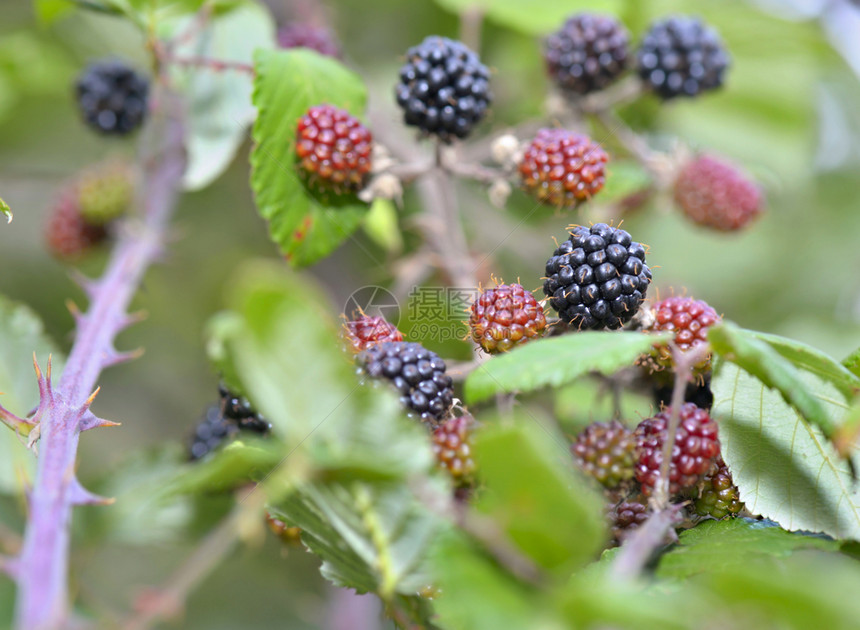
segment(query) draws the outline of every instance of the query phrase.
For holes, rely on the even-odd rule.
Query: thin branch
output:
[[[254,65],[246,63],[200,56],[179,56],[164,52],[159,54],[159,58],[164,64],[190,68],[197,68],[209,70],[216,72],[230,71],[234,71],[247,74],[253,76],[255,73]]]
[[[655,551],[666,544],[668,536],[672,535],[674,524],[680,520],[680,511],[683,505],[673,505],[653,513],[646,522],[634,531],[623,544],[610,566],[608,574],[610,581],[631,580],[640,575]]]
[[[460,15],[460,40],[473,51],[480,54],[482,29],[484,15],[484,9],[476,3],[474,3],[463,10]]]
[[[69,531],[73,505],[81,503],[87,495],[75,478],[77,445],[83,425],[98,426],[98,419],[88,410],[91,395],[101,371],[116,361],[115,336],[133,320],[126,313],[147,268],[160,256],[185,168],[184,125],[173,95],[161,94],[158,102],[169,107],[171,115],[150,121],[150,131],[158,134],[158,155],[146,160],[140,201],[143,217],[141,222],[124,231],[114,249],[103,276],[98,281],[88,284],[91,303],[87,313],[78,318],[76,338],[58,386],[52,387],[49,361],[46,377],[39,370],[40,404],[34,418],[40,422],[41,443],[35,484],[30,495],[30,514],[19,563],[16,626],[19,630],[62,628],[68,619],[68,573]]]

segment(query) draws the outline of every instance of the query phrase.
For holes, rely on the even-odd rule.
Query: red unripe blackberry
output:
[[[720,453],[717,424],[706,411],[691,403],[686,403],[679,409],[680,421],[674,444],[669,470],[669,491],[672,496],[695,487],[708,474],[714,469],[716,460]],[[667,438],[671,407],[667,407],[655,416],[640,423],[635,431],[637,459],[635,475],[642,488],[643,493],[650,496],[654,491],[660,473],[663,446]]]
[[[344,327],[344,337],[352,351],[356,353],[361,352],[375,344],[387,341],[398,342],[403,340],[403,335],[395,326],[380,316],[360,315],[357,319],[345,322]]]
[[[363,372],[373,379],[387,379],[400,394],[403,406],[418,415],[422,421],[436,426],[446,418],[451,408],[453,401],[452,379],[446,372],[447,367],[444,361],[435,353],[414,342],[382,342],[373,345],[357,355],[356,360]]]
[[[645,247],[638,242],[634,242],[627,231],[598,222],[590,227],[571,225],[568,239],[559,245],[545,265],[546,278],[543,288],[544,294],[550,298],[550,306],[558,312],[560,318],[577,329],[616,329],[632,319],[641,306],[652,277],[651,271],[645,262]]]
[[[518,167],[523,188],[531,195],[545,204],[570,208],[589,199],[603,188],[605,181],[605,164],[608,160],[608,156],[601,146],[585,135],[559,128],[545,128],[540,130],[525,150]]]
[[[571,16],[559,30],[544,40],[544,57],[550,77],[562,90],[580,95],[603,89],[619,77],[627,67],[629,35],[626,29],[616,19],[606,16],[583,13]]]
[[[621,542],[627,536],[628,536],[647,520],[648,516],[648,507],[642,503],[635,501],[625,501],[616,506],[609,511],[609,517],[610,523],[615,540]]]
[[[309,183],[341,193],[358,191],[363,186],[366,176],[371,172],[372,134],[361,122],[346,111],[327,104],[312,107],[298,121],[295,148],[300,167],[309,178]]]
[[[458,485],[468,485],[472,482],[475,469],[475,464],[472,458],[472,450],[469,432],[473,420],[471,416],[465,415],[449,419],[435,429],[432,436],[432,446],[438,466],[447,471]]]
[[[729,58],[717,33],[697,18],[685,16],[675,16],[653,23],[642,41],[637,57],[639,75],[650,89],[663,99],[678,97],[694,97],[705,91],[716,89],[722,85],[724,74],[729,64]]]
[[[73,259],[78,258],[106,240],[108,236],[105,226],[89,224],[81,215],[77,188],[73,186],[61,192],[45,227],[46,244],[50,252],[59,258],[66,259]]]
[[[540,337],[546,329],[546,319],[543,309],[531,293],[518,284],[501,285],[483,290],[471,306],[469,324],[472,340],[490,354],[505,352],[531,339]]]
[[[762,213],[764,200],[760,187],[734,165],[709,156],[700,156],[686,164],[679,173],[674,186],[674,199],[683,212],[695,223],[721,231],[733,231],[742,229]]]
[[[715,470],[705,477],[700,497],[695,501],[694,507],[697,514],[701,516],[710,516],[717,519],[721,519],[729,515],[736,516],[744,507],[744,503],[740,501],[738,488],[733,482],[731,474],[722,457],[718,456]]]
[[[298,48],[305,48],[313,50],[323,55],[335,58],[341,58],[341,51],[331,32],[327,29],[304,23],[294,22],[281,27],[277,33],[277,42],[280,47],[285,49]]]
[[[586,427],[578,436],[571,448],[576,464],[585,472],[594,478],[607,488],[615,488],[625,481],[633,478],[636,459],[636,442],[631,431],[616,419],[609,423],[597,422]]]
[[[653,307],[654,322],[650,330],[654,332],[674,332],[673,341],[680,350],[685,352],[707,342],[708,329],[721,320],[715,309],[703,301],[688,297],[674,296],[657,302]],[[672,355],[668,346],[662,344],[655,348],[653,356],[659,367],[670,367],[672,363]],[[711,358],[707,356],[695,367],[698,371],[707,369]]]

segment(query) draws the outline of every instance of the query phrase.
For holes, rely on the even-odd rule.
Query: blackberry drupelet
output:
[[[45,238],[48,249],[55,256],[62,259],[75,259],[85,254],[109,238],[108,233],[104,226],[89,223],[82,217],[78,191],[76,186],[71,186],[61,191],[56,201],[45,227]]]
[[[701,494],[694,504],[695,512],[701,516],[710,516],[716,519],[721,519],[727,516],[736,516],[744,507],[744,503],[739,500],[739,490],[733,482],[731,474],[721,455],[717,457],[715,470],[705,477]]]
[[[338,193],[355,192],[361,188],[372,167],[372,134],[361,122],[346,111],[327,104],[311,107],[300,119],[297,126],[295,148],[300,167],[309,178],[309,183]]]
[[[544,294],[550,297],[550,304],[564,321],[579,329],[617,329],[632,318],[641,306],[653,275],[645,261],[645,249],[640,243],[634,242],[627,231],[600,223],[589,227],[571,226],[569,238],[560,245],[546,264],[546,278],[543,288]]]
[[[75,87],[78,103],[84,119],[94,129],[105,134],[125,135],[137,129],[143,122],[147,113],[147,102],[149,87],[148,79],[119,60],[102,60],[91,64],[78,78]]]
[[[679,96],[694,97],[705,91],[716,89],[722,85],[724,74],[729,64],[729,57],[717,33],[695,17],[675,16],[652,24],[645,36],[637,53],[638,73],[652,91],[665,100]]]
[[[518,166],[522,185],[526,192],[541,202],[558,207],[571,208],[591,198],[602,189],[605,183],[605,164],[608,160],[607,154],[599,144],[592,141],[588,136],[559,128],[545,128],[539,130],[532,142],[528,145]]]
[[[472,450],[469,432],[473,420],[471,416],[465,415],[449,419],[435,429],[432,436],[432,447],[439,467],[447,471],[458,485],[470,485],[473,479],[476,464],[472,458]]]
[[[706,411],[691,403],[685,403],[679,411],[680,421],[676,435],[669,470],[669,493],[673,496],[693,488],[714,470],[716,460],[720,453],[717,424]],[[641,422],[636,428],[635,435],[637,442],[637,461],[635,475],[645,495],[650,496],[654,491],[661,467],[663,446],[668,436],[668,424],[671,414],[671,406],[654,416]]]
[[[328,29],[300,22],[294,22],[281,27],[277,33],[277,42],[280,48],[288,49],[295,48],[304,48],[313,50],[323,55],[335,58],[341,58],[341,51],[334,37]]]
[[[452,378],[446,374],[446,364],[438,355],[417,343],[409,342],[384,342],[374,345],[357,355],[357,362],[365,374],[375,379],[383,378],[391,382],[400,394],[402,404],[420,417],[421,421],[436,426],[447,417],[453,401]]]
[[[224,443],[234,438],[240,429],[236,423],[226,418],[219,405],[211,405],[207,409],[202,420],[195,429],[189,447],[189,455],[191,460],[197,460],[202,458],[219,447]]]
[[[377,343],[385,341],[403,341],[403,335],[395,326],[380,316],[361,315],[357,319],[345,322],[343,336],[351,351],[358,353]]]
[[[584,95],[605,88],[618,78],[628,66],[629,33],[617,20],[607,16],[584,13],[571,16],[560,29],[545,39],[543,52],[549,75],[556,85],[564,91],[579,95]]]
[[[469,323],[471,339],[490,354],[505,352],[532,339],[540,337],[546,331],[546,319],[543,309],[531,293],[518,284],[503,285],[483,290],[471,306]]]
[[[709,156],[700,156],[686,164],[679,173],[674,186],[674,200],[691,221],[700,225],[723,231],[735,231],[745,227],[763,212],[763,195],[758,185],[736,167],[728,163]]]
[[[416,127],[425,133],[435,135],[444,142],[449,143],[455,138],[465,138],[484,116],[492,100],[492,95],[489,89],[489,69],[480,62],[478,55],[461,42],[438,36],[429,36],[422,43],[407,50],[407,61],[400,70],[399,81],[396,87],[396,101],[403,111],[405,124]]]
[[[715,309],[702,300],[696,300],[690,297],[674,296],[657,302],[653,307],[654,321],[649,330],[653,332],[674,332],[673,341],[680,351],[686,352],[707,342],[708,329],[721,320]],[[672,367],[674,361],[668,345],[660,344],[655,349],[652,355],[658,368]],[[710,355],[703,358],[694,368],[699,372],[706,371],[710,366]]]
[[[636,442],[631,431],[617,420],[608,423],[598,422],[588,425],[578,436],[571,448],[576,464],[586,473],[608,488],[616,488],[625,481],[633,478],[636,458]]]

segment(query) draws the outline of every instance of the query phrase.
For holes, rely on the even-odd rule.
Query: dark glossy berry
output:
[[[571,448],[575,462],[582,470],[608,488],[615,488],[625,481],[633,478],[636,455],[636,442],[631,431],[616,419],[608,423],[596,422],[586,427],[578,436]]]
[[[710,373],[706,372],[697,378],[692,382],[688,382],[685,391],[684,401],[692,403],[701,408],[709,410],[712,406],[713,402],[713,393],[710,388]],[[673,391],[673,384],[671,381],[667,383],[658,383],[654,389],[654,400],[658,408],[670,405]]]
[[[302,48],[313,50],[323,55],[335,58],[341,58],[341,51],[331,32],[327,29],[304,23],[294,22],[281,27],[277,33],[277,40],[278,46],[285,49]]]
[[[616,541],[621,542],[647,520],[648,516],[648,509],[646,505],[637,501],[625,501],[609,510],[609,519],[613,535]]]
[[[253,408],[248,400],[229,391],[224,384],[219,384],[219,393],[221,398],[220,407],[226,420],[230,421],[236,424],[240,429],[262,434],[266,434],[270,431],[271,427],[270,423],[260,414]]]
[[[451,142],[455,138],[465,138],[485,115],[493,98],[489,88],[489,70],[480,61],[478,55],[461,42],[438,36],[429,36],[420,44],[409,49],[406,54],[407,60],[400,70],[399,79],[395,92],[397,103],[403,111],[405,124],[416,127],[425,133],[434,135],[445,142]]]
[[[674,191],[675,202],[692,221],[703,226],[723,231],[733,231],[743,229],[762,213],[764,202],[761,190],[756,183],[733,165],[709,156],[701,156],[687,163],[680,172],[675,182]]]
[[[483,290],[471,306],[469,324],[471,336],[474,342],[490,354],[505,352],[516,346],[543,335],[546,329],[546,319],[543,309],[531,293],[518,284],[501,285]]]
[[[46,244],[50,252],[55,256],[62,259],[76,259],[89,252],[108,238],[108,233],[104,226],[90,224],[81,215],[78,191],[75,185],[62,190],[54,205],[45,227],[45,234]]]
[[[403,335],[395,326],[380,316],[361,315],[356,320],[348,321],[344,324],[344,337],[348,344],[350,350],[357,353],[362,351],[377,343],[388,341],[403,341]]]
[[[650,89],[664,100],[680,96],[693,97],[703,92],[721,87],[729,61],[729,57],[717,33],[695,17],[677,16],[654,23],[644,37],[637,55],[638,73]]]
[[[606,16],[583,13],[571,16],[559,30],[544,40],[544,57],[550,77],[558,87],[567,92],[582,95],[605,88],[619,77],[627,67],[629,35],[626,29],[616,19]]]
[[[128,166],[119,163],[103,165],[86,171],[76,180],[81,215],[88,223],[96,225],[104,225],[122,216],[130,207],[133,201],[134,191],[134,182],[131,170]]]
[[[716,460],[720,453],[717,424],[706,411],[691,403],[685,403],[679,411],[680,421],[674,444],[669,470],[669,493],[674,496],[695,487],[714,469]],[[671,411],[671,406],[639,424],[635,432],[637,447],[636,479],[641,485],[643,493],[649,496],[653,493],[659,476],[662,460],[662,449],[668,435],[668,427]]]
[[[738,488],[733,482],[731,474],[723,458],[718,455],[714,471],[705,477],[700,496],[694,503],[695,512],[701,516],[710,516],[716,519],[721,519],[727,516],[736,516],[744,507],[744,503],[740,501]]]
[[[357,119],[344,110],[325,104],[312,107],[299,120],[296,133],[296,152],[300,167],[308,178],[310,183],[340,193],[360,190],[373,165],[371,157],[373,141],[370,131]]]
[[[558,207],[572,208],[583,201],[587,201],[602,189],[605,183],[605,167],[608,157],[603,148],[585,135],[559,128],[545,128],[538,131],[532,142],[528,145],[518,166],[522,185],[526,192],[541,202]]]
[[[715,310],[703,300],[696,300],[690,297],[673,296],[655,303],[652,309],[654,321],[649,330],[656,333],[669,332],[674,333],[673,342],[684,353],[707,342],[708,329],[722,320]],[[673,366],[673,358],[668,345],[661,344],[653,351],[653,357],[657,365],[662,368]],[[710,365],[710,355],[706,355],[694,368],[700,372],[707,370]]]
[[[569,240],[563,241],[545,265],[546,278],[543,288],[544,294],[550,298],[550,304],[562,320],[577,329],[617,329],[634,317],[644,300],[652,275],[645,261],[645,247],[633,240],[628,232],[599,222],[591,227],[571,226]]]
[[[125,135],[139,128],[146,117],[149,86],[148,79],[135,71],[123,62],[116,60],[105,60],[91,63],[77,79],[75,89],[79,106],[85,122],[94,129],[105,134]]]
[[[363,373],[374,379],[384,379],[390,382],[400,394],[402,404],[417,415],[425,422],[435,426],[447,417],[453,402],[452,378],[445,373],[447,368],[445,362],[435,353],[426,349],[418,343],[408,342],[383,342],[374,345],[356,356],[356,360]]]
[[[226,418],[218,405],[211,405],[207,409],[201,421],[196,427],[191,439],[189,447],[189,455],[191,460],[198,460],[217,449],[223,444],[235,438],[239,428],[236,423]]]
[[[437,465],[449,473],[457,485],[470,485],[473,480],[475,469],[475,463],[472,458],[472,450],[469,432],[473,420],[471,416],[465,415],[449,419],[435,429],[432,436],[432,448],[436,457]]]

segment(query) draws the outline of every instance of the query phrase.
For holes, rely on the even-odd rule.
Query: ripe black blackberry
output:
[[[94,129],[105,134],[125,135],[137,129],[144,121],[147,111],[147,102],[149,83],[147,78],[137,73],[123,62],[116,60],[103,60],[90,64],[78,78],[75,87],[78,103],[85,121]]]
[[[637,55],[638,71],[640,76],[654,92],[665,100],[679,96],[694,97],[705,91],[716,89],[722,85],[724,73],[729,64],[729,57],[718,34],[697,18],[686,16],[675,16],[652,24],[645,36]]]
[[[396,91],[397,103],[404,112],[404,121],[408,125],[417,127],[427,134],[433,134],[445,142],[450,142],[455,138],[465,138],[476,124],[483,118],[492,100],[492,95],[489,89],[489,69],[480,62],[478,55],[461,42],[438,36],[429,36],[422,43],[407,50],[407,61],[401,68]]]
[[[563,91],[583,95],[605,88],[620,76],[627,67],[629,35],[626,29],[616,20],[607,16],[584,13],[571,16],[559,30],[544,40],[544,57],[550,77]]]
[[[415,342],[382,342],[372,346],[358,355],[356,359],[363,372],[374,379],[384,378],[391,382],[401,395],[401,401],[404,406],[418,414],[421,420],[433,426],[437,425],[447,417],[453,401],[452,378],[446,374],[446,364],[438,355]]]
[[[569,238],[560,245],[546,264],[546,278],[543,288],[544,294],[550,298],[550,304],[562,320],[579,329],[617,329],[632,318],[641,306],[652,277],[651,271],[645,262],[645,248],[639,243],[633,241],[629,232],[599,222],[591,227],[571,226]]]
[[[239,430],[237,424],[225,417],[219,405],[209,405],[202,419],[195,429],[189,445],[189,456],[191,460],[199,460],[209,453],[215,450],[224,443],[234,438]]]
[[[679,409],[680,421],[675,438],[669,469],[669,493],[674,496],[693,488],[714,470],[716,460],[720,453],[717,424],[706,411],[691,403],[686,403]],[[634,473],[645,495],[649,496],[654,492],[661,468],[663,446],[668,436],[668,425],[672,410],[669,406],[655,416],[641,422],[636,428],[637,452],[638,461]]]
[[[236,424],[239,429],[264,434],[268,433],[271,427],[270,423],[250,405],[248,400],[229,391],[224,384],[219,384],[219,392],[221,399],[220,406],[223,415],[227,420]]]
[[[597,422],[588,425],[578,436],[571,448],[575,461],[580,468],[608,488],[615,488],[625,481],[633,478],[636,455],[636,444],[631,431],[616,419],[609,423]]]

